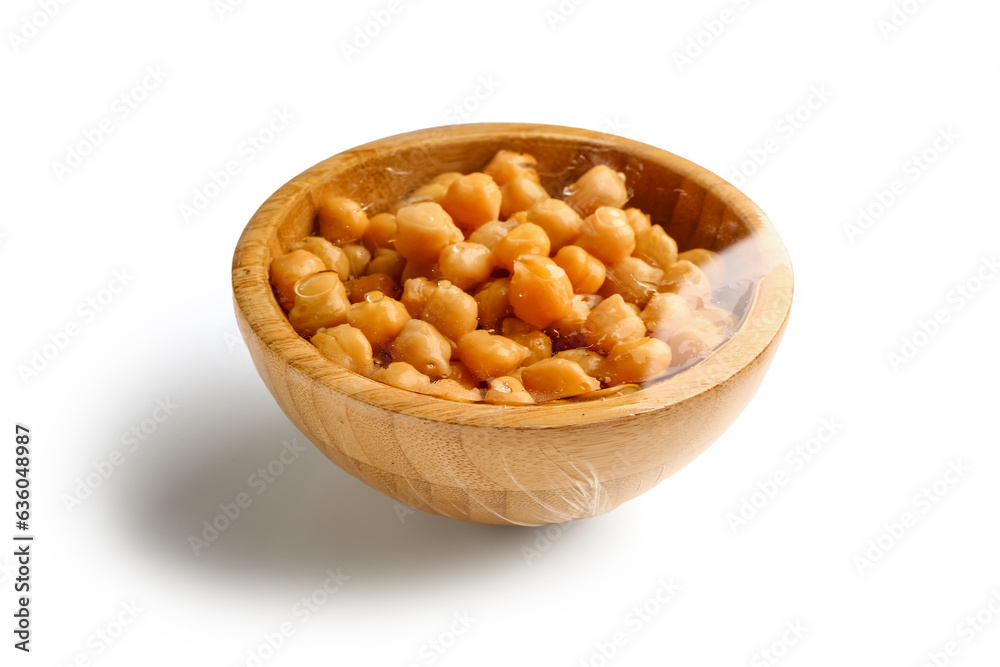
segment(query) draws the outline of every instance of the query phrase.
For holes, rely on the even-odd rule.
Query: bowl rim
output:
[[[666,410],[728,381],[762,356],[783,327],[790,311],[793,289],[793,273],[787,250],[766,215],[741,191],[707,169],[667,151],[630,139],[584,129],[553,125],[514,123],[475,123],[428,128],[387,137],[343,151],[312,166],[285,183],[258,208],[241,234],[233,257],[232,272],[234,303],[243,336],[256,336],[263,348],[286,364],[286,372],[301,374],[329,391],[377,409],[387,410],[405,416],[449,424],[491,428],[544,429],[630,418],[655,410]],[[325,359],[312,344],[295,333],[272,293],[267,262],[278,227],[290,210],[312,197],[316,186],[330,180],[331,173],[344,171],[380,152],[413,149],[431,141],[456,143],[472,140],[515,138],[519,140],[547,140],[572,141],[592,149],[625,152],[638,159],[657,162],[703,188],[732,210],[749,231],[767,271],[759,280],[745,318],[732,337],[701,362],[677,374],[632,393],[605,398],[526,406],[508,406],[480,403],[462,403],[392,387],[343,368]]]

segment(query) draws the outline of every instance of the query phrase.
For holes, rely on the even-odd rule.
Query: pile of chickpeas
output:
[[[275,295],[295,330],[335,364],[392,386],[452,400],[514,405],[605,396],[635,388],[698,362],[723,342],[737,325],[735,314],[710,304],[713,288],[725,279],[725,266],[718,254],[701,248],[679,253],[676,242],[638,208],[623,208],[629,197],[624,175],[605,165],[594,166],[556,198],[541,185],[536,160],[529,154],[502,150],[478,173],[444,172],[385,211],[370,217],[360,202],[333,196],[322,202],[317,213],[318,235],[306,238],[270,263],[270,276]]]

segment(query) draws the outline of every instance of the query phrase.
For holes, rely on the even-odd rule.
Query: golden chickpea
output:
[[[437,287],[429,295],[422,313],[422,319],[432,324],[451,341],[456,343],[467,333],[476,329],[478,322],[477,304],[474,297],[446,281],[440,281]]]
[[[443,379],[454,380],[464,387],[469,388],[478,388],[479,384],[479,380],[474,375],[466,365],[459,361],[452,361],[446,374]]]
[[[484,397],[484,402],[501,405],[527,405],[535,402],[531,395],[526,390],[520,380],[511,376],[500,376],[489,381],[489,386]]]
[[[430,378],[417,370],[411,365],[405,362],[392,362],[385,368],[378,370],[375,374],[374,379],[389,385],[399,388],[417,392],[422,392],[431,382]]]
[[[585,335],[587,342],[591,347],[604,352],[608,352],[618,343],[644,337],[646,333],[646,325],[627,303],[617,294],[603,300],[599,305],[592,309],[588,317]]]
[[[674,333],[669,340],[669,344],[672,350],[674,366],[680,366],[705,358],[725,340],[725,334],[718,326],[702,318],[692,318],[691,322]]]
[[[614,385],[629,383],[640,383],[666,373],[670,369],[672,353],[671,347],[659,339],[645,337],[619,343],[612,348],[606,360],[609,373],[609,384]]]
[[[392,361],[402,361],[408,363],[420,372],[432,377],[445,377],[450,371],[450,361],[452,353],[451,343],[432,325],[422,320],[410,319],[390,346]]]
[[[579,364],[564,358],[553,357],[523,368],[521,372],[521,380],[524,387],[536,401],[540,402],[571,397],[599,389],[601,385],[598,380],[586,374]]]
[[[678,260],[686,260],[692,262],[697,266],[705,273],[712,285],[719,287],[725,284],[726,273],[726,269],[724,261],[718,253],[706,249],[698,248],[684,252],[678,255]]]
[[[507,318],[502,325],[502,334],[529,350],[529,356],[521,362],[523,366],[527,366],[552,356],[552,339],[543,332],[535,329],[522,320],[515,318]]]
[[[575,241],[581,231],[583,220],[577,212],[562,200],[554,198],[547,198],[533,204],[526,213],[526,220],[541,227],[549,237],[552,250],[557,250]]]
[[[554,348],[561,349],[585,347],[586,343],[583,333],[587,325],[587,319],[591,309],[585,296],[580,294],[573,296],[569,314],[554,322],[545,330],[552,339]]]
[[[440,276],[440,270],[439,266],[436,262],[429,264],[408,260],[404,266],[400,279],[404,283],[409,280],[416,278],[423,278],[436,281]]]
[[[676,294],[670,293],[659,293],[652,296],[640,316],[650,334],[666,342],[676,331],[685,326],[691,321],[692,313],[684,298]]]
[[[603,297],[616,293],[621,295],[628,302],[643,307],[656,292],[664,279],[664,274],[662,270],[654,267],[637,257],[627,257],[607,270],[607,279],[600,293]]]
[[[566,203],[572,207],[584,216],[589,216],[601,207],[622,207],[628,199],[628,195],[624,175],[605,165],[597,165],[585,173],[571,186],[567,190]]]
[[[600,382],[608,382],[610,377],[607,365],[607,361],[605,357],[595,351],[578,348],[561,351],[555,354],[554,358],[566,359],[578,364],[584,371],[588,375],[596,379]]]
[[[355,241],[363,237],[369,225],[369,218],[359,203],[351,199],[343,197],[329,197],[320,204],[318,212],[318,218],[320,234],[334,244],[341,245]]]
[[[442,379],[433,382],[420,390],[421,393],[428,395],[460,402],[478,402],[482,400],[483,396],[483,392],[477,388],[468,388],[453,380],[447,379]]]
[[[406,280],[403,286],[403,293],[400,299],[412,318],[420,318],[430,294],[437,289],[437,285],[434,281],[421,277]]]
[[[525,347],[504,336],[495,335],[483,330],[474,330],[464,335],[458,342],[458,355],[463,363],[477,379],[486,380],[507,374],[519,366],[529,356],[530,351]]]
[[[515,178],[525,177],[538,182],[539,178],[537,171],[537,161],[532,155],[525,153],[519,153],[507,150],[500,150],[491,160],[484,169],[485,173],[491,176],[498,186],[502,186]]]
[[[353,304],[349,307],[347,315],[349,324],[363,332],[374,349],[382,349],[398,336],[410,317],[404,304],[377,291],[367,293],[363,301]]]
[[[706,305],[694,311],[694,315],[705,319],[719,327],[725,331],[732,331],[736,329],[739,323],[739,319],[737,315],[723,308],[712,305]]]
[[[462,232],[454,224],[448,213],[437,203],[425,202],[402,207],[396,214],[397,228],[395,244],[397,252],[407,259],[422,265],[430,265],[436,262],[441,250],[446,246],[464,239]]]
[[[489,175],[482,173],[472,173],[454,180],[448,188],[447,192],[440,204],[460,228],[473,230],[499,217],[502,195],[498,186]]]
[[[635,234],[624,213],[621,209],[609,207],[601,207],[583,221],[580,234],[575,243],[607,265],[616,264],[632,254],[636,243]]]
[[[515,224],[515,226],[523,224],[528,221],[527,218],[527,211],[525,210],[515,212],[513,215],[512,215],[506,220]]]
[[[566,273],[573,287],[574,291],[581,294],[596,293],[604,283],[606,276],[606,268],[602,262],[582,248],[575,245],[563,246],[556,254],[554,260]]]
[[[677,246],[676,241],[666,233],[663,228],[658,225],[639,233],[636,238],[635,256],[658,268],[664,269],[673,265],[678,260]]]
[[[372,274],[381,273],[389,276],[395,281],[400,281],[407,262],[398,252],[393,249],[384,247],[380,247],[375,249],[373,256],[368,266],[367,274]]]
[[[335,271],[343,282],[350,278],[350,259],[342,248],[334,245],[324,238],[320,237],[310,236],[298,243],[295,247],[311,252],[322,260],[328,269]]]
[[[359,244],[347,244],[342,246],[343,252],[347,255],[350,265],[350,273],[351,277],[359,277],[364,275],[367,271],[372,256],[368,249]]]
[[[624,210],[629,223],[633,230],[637,236],[644,231],[650,228],[652,225],[650,216],[639,209],[634,207],[631,207]]]
[[[512,219],[504,221],[497,220],[489,222],[480,227],[467,237],[470,242],[481,244],[492,250],[498,242],[504,238],[508,233],[520,224],[517,220]]]
[[[369,273],[369,274],[350,280],[345,285],[347,297],[351,303],[360,303],[370,291],[378,291],[394,299],[399,299],[403,290],[388,274],[378,273]]]
[[[510,302],[515,315],[519,318],[538,328],[544,328],[567,315],[570,310],[573,294],[573,287],[565,271],[549,258],[536,255],[523,255],[514,262],[509,295]]]
[[[537,181],[530,178],[521,176],[512,179],[501,187],[502,198],[499,216],[505,219],[510,217],[519,212],[526,211],[537,202],[549,199],[547,191]]]
[[[693,310],[699,307],[711,297],[712,286],[704,272],[689,260],[679,260],[664,271],[664,276],[661,290],[678,294],[687,300],[689,307]]]
[[[306,250],[298,249],[272,259],[269,272],[271,282],[275,289],[277,300],[286,311],[293,307],[295,298],[294,285],[301,279],[312,274],[327,270],[327,266],[321,258]]]
[[[448,190],[449,186],[442,183],[434,183],[432,182],[419,187],[410,194],[407,198],[408,202],[415,203],[422,201],[429,201],[439,203],[443,200]]]
[[[350,305],[345,289],[336,272],[327,270],[306,277],[297,282],[294,289],[295,294],[294,307],[289,311],[288,318],[296,332],[307,338],[311,337],[319,328],[333,327],[347,322],[347,310]]]
[[[349,370],[369,377],[375,370],[372,347],[367,339],[361,331],[347,324],[342,324],[332,328],[323,329],[315,334],[310,341],[324,357]]]
[[[442,185],[449,187],[454,182],[463,176],[462,172],[453,171],[449,172],[444,172],[432,178],[430,182],[431,184]]]
[[[489,330],[494,330],[500,327],[502,321],[506,318],[511,317],[513,313],[509,298],[510,278],[501,278],[491,281],[484,286],[474,295],[478,308],[479,327]]]
[[[542,228],[532,223],[526,223],[518,226],[512,230],[492,248],[493,259],[496,265],[508,271],[512,271],[515,260],[524,255],[534,255],[547,257],[550,251],[550,241]]]
[[[392,248],[396,233],[397,225],[396,216],[390,213],[381,213],[374,216],[370,219],[369,225],[363,237],[364,243],[369,250],[375,253],[378,248]]]
[[[440,254],[438,263],[441,277],[451,282],[463,290],[467,290],[481,283],[489,278],[494,266],[491,250],[485,246],[477,243],[462,241],[445,247]]]

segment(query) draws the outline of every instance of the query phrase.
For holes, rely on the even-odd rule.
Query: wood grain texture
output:
[[[611,135],[557,126],[514,124],[473,124],[431,129],[388,138],[341,153],[310,168],[279,189],[255,213],[240,238],[233,261],[233,287],[237,321],[261,377],[290,420],[334,463],[384,494],[419,509],[462,520],[492,524],[541,525],[600,515],[648,490],[698,456],[732,423],[754,394],[772,358],[787,321],[793,288],[791,264],[782,242],[762,212],[738,190],[710,172],[666,151]],[[739,246],[739,270],[757,282],[743,322],[732,338],[699,365],[632,394],[584,402],[515,407],[451,402],[390,387],[333,365],[294,332],[273,296],[267,275],[271,257],[313,231],[317,203],[330,194],[353,197],[376,213],[441,171],[478,171],[499,148],[530,152],[539,159],[543,184],[554,196],[594,164],[605,163],[627,174],[633,204],[647,212],[687,249],[692,243],[725,253]]]

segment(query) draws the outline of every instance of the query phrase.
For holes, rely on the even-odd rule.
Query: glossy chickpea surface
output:
[[[485,403],[512,408],[551,401],[585,400],[633,389],[676,373],[710,355],[738,327],[740,317],[726,301],[713,301],[714,290],[724,286],[728,268],[722,255],[699,247],[679,252],[676,240],[643,209],[630,205],[626,177],[608,164],[592,166],[555,198],[544,188],[537,161],[528,153],[501,149],[478,173],[443,172],[380,210],[365,202],[330,195],[318,203],[313,234],[287,246],[291,250],[272,259],[269,277],[290,325],[332,363],[394,387],[452,401]]]

